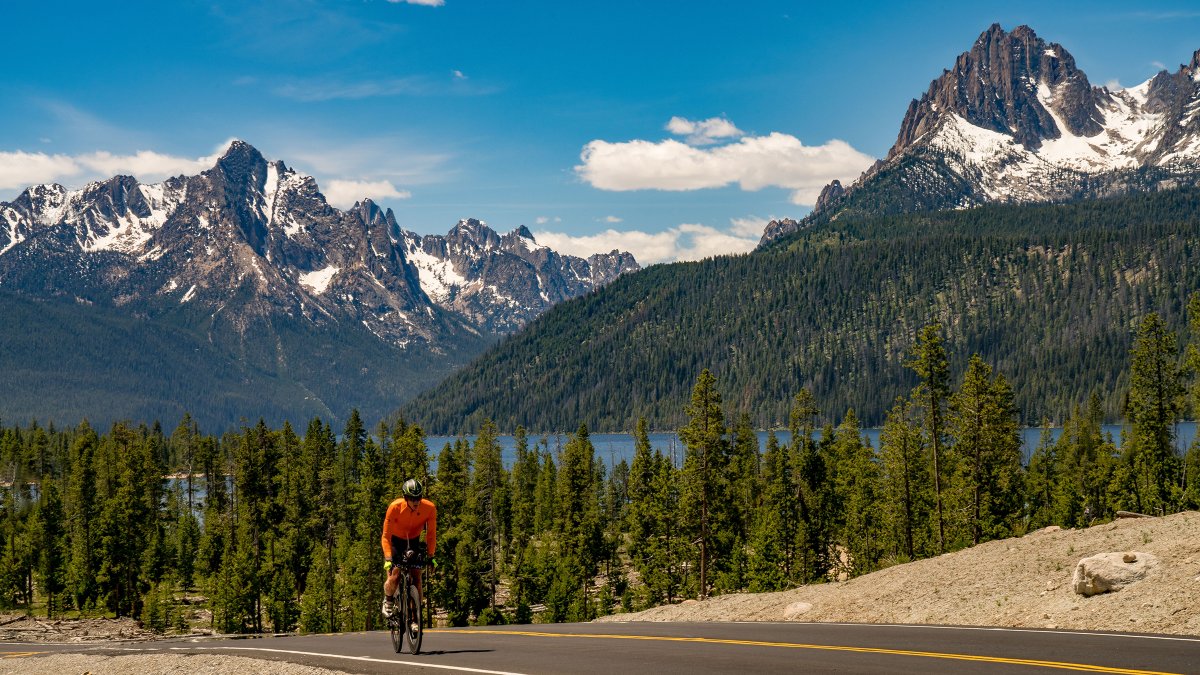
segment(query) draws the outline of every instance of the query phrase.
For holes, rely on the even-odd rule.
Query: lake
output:
[[[597,457],[612,467],[624,459],[631,463],[634,453],[634,439],[632,434],[620,433],[597,433],[589,435]],[[648,435],[652,447],[673,458],[677,465],[682,463],[685,447],[674,432],[656,432]],[[566,444],[569,439],[568,434],[551,434],[547,435],[529,435],[528,440],[531,448],[535,444],[544,445],[553,451]],[[1189,447],[1196,434],[1196,422],[1184,422],[1176,425],[1177,446],[1182,453]],[[1043,430],[1039,428],[1024,428],[1022,432],[1024,458],[1028,459],[1040,441]],[[445,445],[458,440],[458,436],[428,436],[425,442],[434,460]],[[506,435],[499,438],[505,465],[511,467],[515,460],[515,437]],[[863,436],[873,447],[878,448],[880,428],[862,429]],[[1102,425],[1103,432],[1111,435],[1119,447],[1123,425]],[[790,443],[792,435],[786,429],[774,433],[781,444]],[[758,431],[760,451],[765,450],[768,431]],[[1053,439],[1057,440],[1063,428],[1055,427],[1050,430]],[[473,443],[477,436],[463,436]]]

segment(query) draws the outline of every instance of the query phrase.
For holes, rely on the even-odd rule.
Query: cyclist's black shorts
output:
[[[427,556],[426,544],[418,538],[408,539],[392,536],[391,538],[392,556],[391,561],[395,564],[405,563],[406,552],[410,550],[414,552],[412,557],[407,561],[407,565],[413,567],[420,567],[424,566]]]

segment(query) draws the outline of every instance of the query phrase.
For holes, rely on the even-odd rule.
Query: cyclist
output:
[[[402,486],[402,496],[391,503],[386,512],[381,540],[385,561],[384,565],[387,576],[384,585],[384,600],[382,610],[385,616],[390,616],[394,606],[393,598],[399,585],[400,568],[392,563],[408,559],[412,556],[420,556],[419,548],[421,531],[425,529],[427,553],[432,558],[436,547],[436,507],[429,499],[423,499],[423,486],[417,479],[409,479]],[[418,566],[411,571],[419,594],[423,598],[421,570]]]

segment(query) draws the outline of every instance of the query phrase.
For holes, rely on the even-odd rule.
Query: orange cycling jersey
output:
[[[415,509],[410,508],[406,499],[398,498],[391,503],[386,512],[381,541],[385,558],[391,559],[392,553],[391,540],[393,536],[403,539],[418,539],[423,528],[427,528],[426,543],[427,551],[430,556],[434,555],[436,544],[436,507],[430,500],[422,499]]]

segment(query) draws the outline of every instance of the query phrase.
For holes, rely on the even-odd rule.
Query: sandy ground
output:
[[[241,673],[259,673],[275,675],[341,675],[342,672],[290,663],[221,655],[142,654],[113,656],[74,654],[56,654],[48,656],[7,657],[0,661],[0,674],[47,675],[83,674],[88,675],[126,675],[131,672],[140,675],[180,674],[195,675],[231,675]],[[32,651],[36,647],[26,647]]]
[[[813,585],[777,593],[729,595],[606,617],[602,621],[784,621],[967,625],[1119,631],[1200,635],[1200,512],[1187,512],[1162,518],[1124,519],[1080,530],[1049,528],[1015,539],[995,541],[954,553],[896,566],[844,582]],[[1081,558],[1108,552],[1142,552],[1158,557],[1158,562],[1143,579],[1114,592],[1084,598],[1073,591],[1072,574]]]
[[[814,585],[777,593],[728,595],[605,617],[600,621],[782,621],[968,625],[1095,630],[1200,635],[1200,512],[1189,512],[1162,518],[1121,520],[1081,530],[1047,528],[1021,538],[990,542],[970,549],[894,567],[844,582]],[[325,675],[336,671],[265,660],[211,655],[146,654],[108,656],[59,654],[46,657],[0,658],[0,674],[117,673],[161,674],[269,673],[283,675]],[[146,639],[151,636],[131,621],[47,622],[12,615],[0,618],[0,642],[56,641],[87,642]],[[1084,598],[1073,590],[1072,575],[1081,558],[1103,553],[1131,553],[1158,558],[1144,579],[1116,591]],[[37,651],[36,646],[0,645],[0,652]]]

